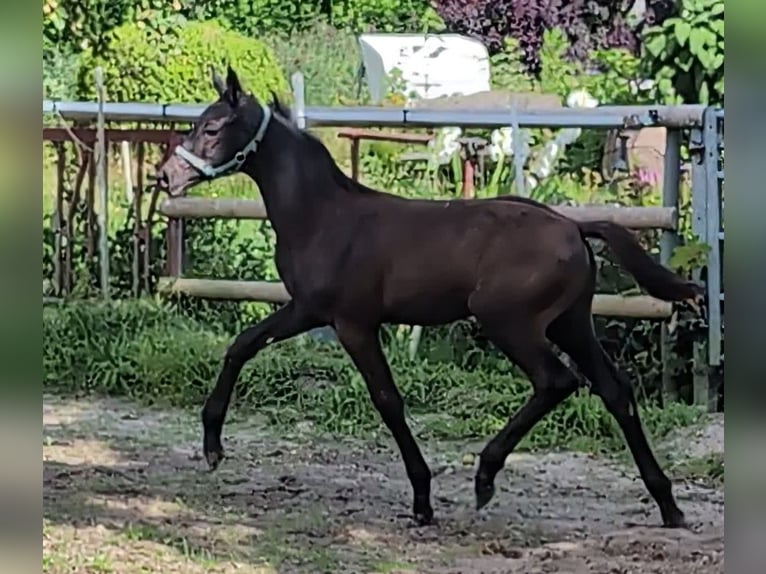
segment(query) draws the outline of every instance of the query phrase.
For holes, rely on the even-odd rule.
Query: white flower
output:
[[[549,140],[545,145],[542,151],[535,159],[534,165],[531,169],[534,174],[541,178],[548,177],[553,170],[553,166],[561,150],[561,146],[554,140]]]
[[[564,128],[559,131],[556,137],[556,141],[563,147],[564,147],[572,143],[578,139],[582,132],[581,128]]]
[[[510,127],[502,127],[502,128],[494,130],[491,135],[491,142],[489,148],[490,155],[493,161],[498,161],[502,156],[509,157],[513,155],[513,129]]]
[[[443,164],[449,162],[452,157],[460,148],[459,138],[462,134],[461,128],[457,127],[443,127],[437,134],[435,138],[430,141],[429,146],[435,149],[436,153],[436,159],[439,164]]]
[[[593,108],[598,106],[599,102],[583,89],[572,91],[567,98],[567,106],[573,108]]]

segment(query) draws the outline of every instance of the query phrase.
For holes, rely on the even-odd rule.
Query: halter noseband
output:
[[[214,166],[185,148],[181,145],[176,146],[174,154],[180,157],[208,178],[212,179],[227,173],[239,170],[244,163],[248,155],[257,151],[258,145],[262,140],[269,124],[272,114],[271,110],[268,106],[261,104],[263,115],[257,131],[255,135],[243,149],[237,152],[231,160],[218,166]]]

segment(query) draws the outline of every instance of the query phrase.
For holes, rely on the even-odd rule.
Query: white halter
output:
[[[244,163],[248,155],[257,151],[258,145],[262,140],[270,121],[272,114],[271,110],[268,106],[261,104],[263,115],[256,134],[244,148],[236,153],[232,159],[225,163],[218,166],[214,166],[180,145],[175,148],[174,153],[183,159],[196,169],[209,178],[214,178],[230,172],[239,170]]]

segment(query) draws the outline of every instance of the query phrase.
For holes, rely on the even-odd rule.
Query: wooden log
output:
[[[157,208],[161,214],[171,218],[188,219],[212,218],[217,219],[267,219],[267,213],[263,200],[247,200],[220,198],[204,198],[184,197],[164,199]]]
[[[646,295],[627,296],[608,294],[595,294],[592,306],[593,315],[653,319],[660,319],[669,317],[673,309],[671,303]]]
[[[278,282],[226,280],[187,278],[161,277],[158,282],[158,292],[166,294],[183,294],[199,298],[238,301],[257,301],[275,303],[285,303],[291,299],[282,283]],[[592,312],[597,315],[657,319],[668,317],[672,311],[672,304],[647,296],[626,296],[606,294],[597,294],[593,300]]]
[[[261,200],[217,198],[201,198],[187,197],[165,199],[159,206],[160,213],[169,217],[185,219],[192,218],[259,219],[265,219],[267,215],[266,208]],[[675,229],[677,220],[675,207],[626,207],[604,206],[551,206],[558,212],[579,221],[607,220],[634,229]]]
[[[672,207],[630,207],[608,206],[550,206],[555,210],[563,215],[579,221],[610,221],[632,229],[660,229],[675,230],[677,226],[677,209]]]
[[[285,303],[291,299],[282,282],[226,280],[167,277],[160,277],[157,286],[158,292],[168,294],[183,294],[199,298],[236,301],[255,301],[275,303]]]

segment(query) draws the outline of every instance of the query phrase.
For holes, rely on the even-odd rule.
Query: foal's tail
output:
[[[667,301],[680,301],[688,299],[694,299],[703,293],[702,288],[696,284],[685,280],[666,267],[654,261],[640,245],[632,233],[620,225],[607,221],[577,222],[583,236],[603,239],[616,256],[619,262],[651,296]]]

